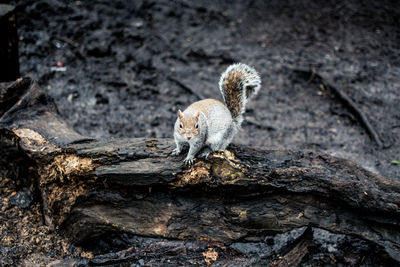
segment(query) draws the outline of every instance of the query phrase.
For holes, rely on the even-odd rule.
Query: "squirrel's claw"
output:
[[[193,165],[193,158],[187,158],[189,157],[185,158],[183,162],[189,167],[192,165]]]

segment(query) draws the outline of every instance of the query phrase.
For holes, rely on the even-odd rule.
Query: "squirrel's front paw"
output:
[[[177,148],[176,148],[172,151],[171,155],[176,156],[180,154],[181,152],[182,151]]]
[[[193,157],[186,157],[183,162],[189,167],[193,164]]]

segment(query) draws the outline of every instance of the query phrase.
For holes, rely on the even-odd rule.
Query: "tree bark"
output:
[[[0,4],[0,60],[0,82],[5,82],[12,81],[20,77],[19,70],[18,43],[18,39],[16,22],[15,7],[10,5]]]
[[[221,242],[227,244],[238,241],[261,241],[266,234],[281,233],[302,226],[314,226],[338,233],[353,235],[380,245],[396,260],[400,262],[400,182],[369,172],[350,161],[310,151],[297,151],[274,149],[256,149],[243,146],[231,145],[227,151],[213,154],[207,159],[198,159],[192,167],[188,168],[182,163],[183,155],[178,157],[169,156],[175,144],[172,139],[128,138],[94,140],[78,134],[59,115],[55,104],[36,83],[28,78],[23,78],[9,86],[3,85],[0,89],[0,134],[15,141],[19,148],[36,163],[38,186],[41,193],[46,222],[51,225],[60,227],[73,241],[79,243],[110,232],[128,232],[136,235],[172,239],[190,239]],[[21,94],[15,98],[16,91]],[[8,110],[1,110],[6,105]]]

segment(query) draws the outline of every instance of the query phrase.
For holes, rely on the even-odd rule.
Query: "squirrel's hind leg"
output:
[[[221,150],[225,150],[229,145],[232,141],[238,130],[238,128],[233,125],[226,130],[226,131],[224,135],[223,142],[221,146]]]
[[[213,152],[221,150],[225,150],[231,139],[230,139],[228,143],[227,142],[226,137],[227,139],[226,132],[221,132],[214,134],[212,137],[207,140],[207,145],[211,148],[209,149]]]
[[[212,152],[217,151],[225,150],[226,148],[231,142],[237,131],[236,131],[234,127],[229,127],[228,129],[223,132],[219,132],[219,133],[213,135],[213,137],[208,139],[207,142],[208,146],[211,148]]]
[[[198,153],[197,157],[200,158],[206,158],[210,155],[209,154],[213,152],[210,147],[205,147]]]

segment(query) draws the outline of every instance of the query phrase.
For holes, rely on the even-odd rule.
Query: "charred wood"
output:
[[[285,232],[301,226],[314,226],[334,232],[356,236],[382,246],[396,260],[400,262],[400,186],[398,182],[370,172],[350,161],[310,151],[296,151],[272,149],[255,149],[243,146],[231,145],[226,152],[215,153],[205,160],[197,160],[191,168],[186,168],[182,162],[183,157],[169,156],[175,144],[172,139],[131,138],[94,140],[79,134],[59,115],[53,100],[32,80],[26,78],[11,85],[3,85],[0,91],[4,95],[14,96],[9,90],[22,92],[17,101],[4,97],[1,101],[12,106],[0,117],[0,134],[16,143],[19,149],[35,162],[39,189],[41,193],[47,223],[58,227],[77,244],[106,233],[121,232],[142,236],[171,239],[212,241],[228,244],[239,241],[261,241],[265,235]],[[305,252],[305,245],[299,247],[297,251]]]

